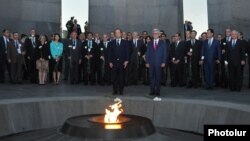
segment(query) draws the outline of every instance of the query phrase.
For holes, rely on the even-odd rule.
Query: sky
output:
[[[184,20],[188,20],[192,22],[193,24],[194,29],[198,32],[198,37],[204,30],[205,32],[208,28],[207,6],[207,0],[183,0],[184,10]],[[66,30],[65,23],[69,20],[71,16],[75,16],[82,28],[82,30],[84,29],[84,25],[85,21],[88,21],[88,10],[89,0],[62,0],[62,29],[65,30]]]
[[[207,30],[208,28],[208,19],[207,4],[207,0],[183,0],[184,10],[183,8],[184,14],[184,20],[187,20],[192,22],[195,31],[196,30],[198,32],[198,36],[203,32]]]
[[[66,26],[65,26],[67,22],[70,18],[70,17],[75,16],[75,17],[80,25],[83,31],[84,29],[85,21],[88,21],[88,12],[89,0],[62,0],[62,29],[65,30],[66,30]]]

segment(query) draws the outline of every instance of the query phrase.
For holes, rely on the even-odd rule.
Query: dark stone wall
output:
[[[174,34],[174,33],[183,31],[183,4],[182,0],[100,0],[89,0],[89,19],[90,27],[91,31],[95,32],[106,33],[115,29],[113,28],[119,27],[126,31],[132,31],[130,32],[136,31],[140,32],[146,29],[150,34],[153,28],[159,28],[165,30],[168,35]]]
[[[0,3],[0,30],[7,28],[11,30],[11,31],[15,31],[28,34],[31,28],[35,28],[37,31],[37,33],[48,34],[50,34],[54,32],[60,32],[61,24],[61,0],[1,0]]]
[[[244,33],[246,38],[249,39],[250,37],[250,13],[249,15],[250,1],[248,0],[207,0],[208,4],[208,16],[209,26],[215,29],[216,33],[224,33],[225,28],[229,27],[243,32]]]

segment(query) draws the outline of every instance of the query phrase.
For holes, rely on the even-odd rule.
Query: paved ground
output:
[[[158,133],[156,133],[150,136],[144,138],[126,139],[109,140],[97,139],[81,139],[61,134],[58,130],[61,128],[52,128],[50,129],[45,129],[34,131],[29,132],[21,133],[14,135],[4,137],[0,137],[0,141],[202,141],[203,139],[202,135],[194,134],[192,133],[175,130],[162,128],[158,129]]]
[[[0,84],[0,100],[7,99],[33,98],[47,97],[74,96],[104,96],[112,93],[112,86],[85,86],[82,84],[76,85],[62,84],[58,85],[48,84],[43,86],[32,84],[14,85],[8,84]],[[163,86],[161,90],[161,97],[165,98],[184,99],[206,100],[230,102],[250,105],[250,89],[245,88],[240,92],[231,92],[227,89],[216,88],[213,90],[206,90],[202,88],[194,89],[188,89],[184,87],[180,88],[178,87],[174,88],[167,86]],[[139,85],[137,86],[129,86],[125,88],[124,97],[142,96],[143,97],[149,93],[149,86]]]

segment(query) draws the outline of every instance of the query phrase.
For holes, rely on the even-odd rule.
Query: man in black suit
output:
[[[245,64],[245,51],[244,46],[241,40],[238,39],[238,35],[239,33],[235,30],[234,29],[231,33],[232,40],[228,43],[228,45],[226,49],[226,62],[228,62],[229,72],[229,84],[231,91],[240,91],[242,87],[242,83],[243,79],[242,69]]]
[[[185,85],[184,80],[184,57],[186,49],[186,46],[185,41],[181,41],[181,35],[180,33],[176,33],[175,36],[175,42],[174,46],[171,47],[170,52],[171,59],[172,65],[171,64],[173,71],[172,69],[173,74],[172,81],[171,80],[171,85],[172,87],[176,87],[177,85],[182,86],[184,86]]]
[[[73,25],[73,30],[71,30],[76,32],[78,36],[82,33],[81,26],[78,24],[76,19],[75,18]]]
[[[73,31],[71,34],[71,39],[69,40],[66,53],[70,63],[70,83],[73,84],[78,84],[79,82],[79,76],[78,78],[79,71],[78,73],[79,69],[79,64],[81,63],[82,53],[81,51],[82,47],[82,43],[78,40],[77,39],[77,33]]]
[[[107,57],[108,49],[109,40],[108,42],[108,36],[107,34],[103,34],[102,40],[99,45],[100,53],[99,59],[98,72],[98,82],[100,85],[104,85],[104,83],[108,84],[108,86],[111,82],[111,72],[108,62],[108,55]]]
[[[71,17],[69,21],[67,21],[66,26],[68,33],[67,39],[68,38],[69,38],[71,33],[73,30],[74,22],[73,24],[74,20],[74,17]]]
[[[165,86],[167,85],[168,74],[170,62],[171,62],[170,55],[170,42],[168,38],[167,40],[167,35],[164,33],[162,33],[161,36],[161,40],[163,40],[166,44],[166,49],[167,53],[166,51],[167,55],[165,68],[162,68],[162,75],[161,84]]]
[[[248,64],[249,68],[248,66],[249,70],[249,74],[248,72],[249,78],[248,88],[250,88],[250,40],[249,38],[247,49],[246,48],[248,59]]]
[[[7,57],[8,61],[9,62],[11,66],[11,70],[12,82],[14,84],[16,83],[21,84],[22,82],[22,66],[24,62],[24,58],[25,52],[23,44],[22,44],[19,39],[19,35],[16,31],[14,34],[13,32],[13,40],[8,43],[7,53]]]
[[[115,28],[115,37],[116,39],[111,41],[109,45],[108,54],[108,59],[109,65],[112,70],[113,89],[113,95],[115,95],[119,92],[120,95],[123,95],[124,85],[124,76],[125,70],[127,67],[129,59],[129,49],[127,41],[123,39],[121,39],[122,35],[122,33],[121,29],[117,28],[116,30]]]
[[[80,84],[83,80],[83,70],[84,66],[83,62],[85,61],[81,61],[81,63],[79,65],[79,74],[78,72],[79,79]],[[86,34],[82,33],[78,36],[78,38],[81,43],[81,51],[83,51],[84,47],[83,49],[83,44],[85,41],[85,35]]]
[[[36,62],[35,49],[38,45],[38,38],[36,37],[36,33],[35,29],[31,29],[29,38],[26,38],[25,43],[25,50],[27,51],[26,58],[27,56],[26,61],[26,63],[28,67],[28,73],[30,80],[31,83],[37,83],[38,77],[38,73],[36,69]]]
[[[142,69],[140,68],[139,67],[142,61],[140,57],[141,57],[140,51],[142,47],[143,43],[140,39],[139,41],[138,33],[136,32],[134,32],[132,33],[133,39],[129,41],[131,46],[130,47],[130,52],[131,56],[130,54],[129,67],[129,74],[128,72],[129,80],[129,84],[132,85],[137,85],[138,81],[138,76]]]
[[[4,83],[5,81],[5,72],[6,68],[7,68],[10,80],[11,82],[11,77],[10,66],[7,60],[7,50],[8,44],[10,40],[9,39],[9,34],[10,34],[9,30],[5,29],[4,29],[2,33],[4,34],[2,35],[4,36],[0,37],[0,83]]]
[[[188,88],[195,87],[195,88],[198,87],[198,84],[200,76],[200,71],[199,73],[200,68],[199,63],[201,56],[201,54],[202,42],[196,39],[197,32],[194,30],[192,31],[191,32],[191,38],[187,43],[187,62],[188,66],[187,70],[188,74],[187,85]]]
[[[221,48],[221,65],[219,64],[221,67],[221,84],[220,84],[223,88],[227,88],[228,86],[228,82],[229,84],[228,80],[229,79],[228,77],[227,70],[227,66],[225,66],[226,54],[226,48],[228,48],[228,46],[231,41],[231,29],[229,28],[228,27],[225,31],[225,38],[221,40],[220,44]]]
[[[84,76],[84,81],[85,85],[88,85],[89,79],[92,86],[93,85],[96,83],[97,66],[98,62],[97,64],[99,49],[98,51],[98,46],[93,39],[93,33],[91,32],[90,31],[87,35],[87,39],[83,44],[83,59],[82,59],[84,62],[84,72],[83,70]]]
[[[249,60],[248,54],[249,50],[249,45],[248,41],[244,39],[244,37],[243,32],[239,32],[239,34],[238,39],[241,40],[245,51],[245,56],[248,57]],[[244,69],[245,65],[243,66],[242,67],[242,74],[244,74]],[[250,85],[249,83],[249,87],[250,89]],[[249,78],[250,80],[250,75]],[[248,62],[249,64],[249,61]]]

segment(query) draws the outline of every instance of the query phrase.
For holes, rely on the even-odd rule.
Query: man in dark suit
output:
[[[9,30],[5,29],[4,29],[2,33],[4,34],[2,35],[4,36],[0,37],[0,83],[4,83],[5,81],[5,72],[6,68],[7,68],[10,80],[11,83],[11,75],[10,66],[7,60],[7,50],[8,44],[10,40],[9,39],[9,34],[10,34]]]
[[[89,79],[92,86],[93,85],[96,83],[97,66],[98,62],[97,60],[99,59],[98,56],[99,56],[98,53],[99,53],[98,46],[93,39],[93,33],[91,32],[90,31],[87,35],[87,39],[83,44],[83,59],[82,59],[84,62],[84,72],[83,70],[84,76],[84,81],[85,85],[88,85]]]
[[[23,44],[19,41],[19,35],[16,31],[14,34],[13,32],[13,40],[8,44],[7,51],[7,57],[9,64],[10,62],[11,69],[11,73],[12,83],[16,83],[21,84],[22,82],[22,75],[23,71],[22,70],[22,66],[24,63],[24,57],[25,53]]]
[[[79,81],[80,83],[83,82],[83,70],[84,66],[83,62],[85,61],[81,61],[81,63],[79,65],[79,73],[78,71]],[[82,33],[78,36],[78,38],[81,43],[81,51],[83,51],[84,47],[83,49],[83,44],[85,41],[85,35],[86,34]]]
[[[29,38],[26,38],[25,43],[25,50],[27,51],[26,58],[27,56],[26,61],[26,63],[28,67],[28,73],[30,80],[31,83],[37,83],[38,79],[38,73],[36,69],[36,62],[35,49],[38,45],[38,38],[36,37],[36,33],[35,29],[31,29]]]
[[[78,36],[82,33],[81,26],[78,24],[76,19],[75,18],[73,25],[73,30],[71,30],[76,32]]]
[[[229,84],[228,80],[227,67],[225,64],[226,56],[226,48],[228,48],[228,46],[231,41],[231,29],[229,28],[228,27],[225,31],[225,38],[222,39],[220,43],[221,49],[221,54],[222,52],[221,59],[221,64],[220,62],[221,70],[221,84],[220,84],[223,88],[227,88],[228,86],[228,82]]]
[[[203,68],[205,77],[205,88],[208,89],[212,90],[214,86],[215,82],[215,63],[219,64],[220,63],[221,55],[220,47],[219,42],[215,39],[214,38],[214,30],[212,29],[208,29],[207,32],[207,37],[208,39],[203,42],[202,49],[202,54],[201,60],[203,60],[199,63],[203,64]]]
[[[185,41],[181,41],[181,35],[180,33],[176,33],[174,39],[175,37],[175,44],[171,46],[170,53],[171,63],[172,61],[171,67],[173,74],[173,76],[171,82],[171,86],[174,87],[179,86],[183,86],[185,85],[184,76],[184,58],[186,51],[186,43]]]
[[[169,68],[171,60],[170,57],[170,42],[168,38],[167,40],[167,35],[164,33],[162,33],[161,36],[161,40],[163,40],[166,44],[167,49],[166,47],[166,49],[168,58],[167,56],[166,61],[166,63],[165,68],[162,68],[162,79],[161,84],[165,86],[167,85],[168,73],[168,72],[170,68],[170,66]]]
[[[129,59],[129,49],[127,41],[123,39],[121,39],[122,35],[122,33],[121,29],[117,28],[116,30],[115,28],[115,37],[116,39],[111,41],[109,44],[108,55],[108,59],[109,65],[112,70],[113,89],[113,95],[115,95],[119,92],[120,95],[123,95],[124,85],[124,78],[125,70],[127,67]]]
[[[78,40],[77,39],[77,33],[73,31],[71,34],[71,38],[68,43],[67,54],[68,60],[69,58],[70,66],[70,82],[71,84],[75,84],[79,83],[79,76],[78,78],[79,71],[78,73],[79,69],[79,64],[81,63],[82,53],[81,51],[82,47],[82,43]]]
[[[160,86],[161,82],[162,68],[164,68],[166,63],[167,54],[166,49],[166,43],[159,38],[160,36],[160,30],[158,29],[153,29],[153,38],[154,38],[150,43],[149,41],[148,46],[146,54],[146,67],[149,68],[150,82],[150,95],[155,95],[159,96],[160,94]]]
[[[250,39],[249,39],[247,48],[246,48],[248,59],[248,66],[249,70],[248,75],[249,77],[248,88],[250,88]]]
[[[243,67],[241,66],[245,65],[245,49],[242,41],[238,39],[238,35],[239,33],[235,30],[234,29],[231,33],[232,40],[228,43],[228,45],[226,49],[226,61],[228,62],[229,72],[229,82],[230,90],[233,91],[239,91],[241,90],[243,77],[242,70]]]
[[[99,45],[100,52],[98,69],[98,82],[100,85],[104,85],[105,83],[109,85],[111,82],[111,72],[108,62],[108,55],[107,57],[108,49],[109,40],[108,42],[108,36],[107,34],[103,34],[102,40]]]
[[[187,43],[187,58],[188,64],[188,82],[187,86],[188,88],[195,87],[195,88],[198,87],[198,84],[200,76],[200,67],[199,63],[201,56],[201,54],[202,42],[196,39],[197,32],[194,30],[192,31],[191,32],[191,41],[190,39]]]
[[[73,24],[74,20],[74,17],[71,17],[69,21],[67,21],[66,26],[68,33],[67,39],[68,38],[69,38],[71,33],[73,30],[74,22]]]
[[[131,56],[130,54],[129,67],[129,74],[128,72],[129,80],[129,84],[132,85],[137,85],[138,83],[138,77],[140,72],[141,74],[141,68],[139,69],[140,64],[142,61],[140,57],[141,57],[140,50],[142,47],[143,43],[140,39],[139,41],[138,33],[136,32],[134,32],[132,33],[133,39],[129,41],[131,46],[130,47],[130,52]]]

